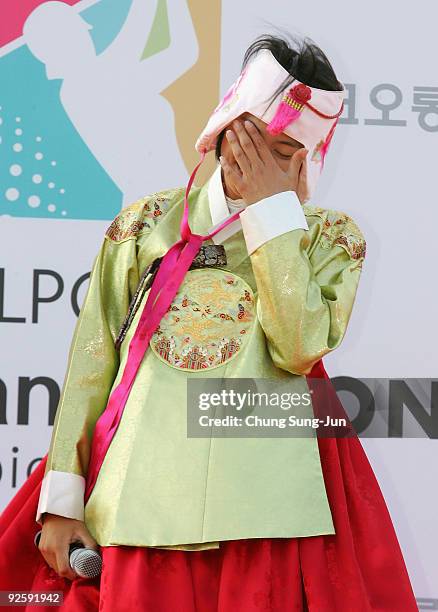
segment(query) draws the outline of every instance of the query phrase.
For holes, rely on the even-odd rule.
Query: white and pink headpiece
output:
[[[218,136],[227,125],[244,112],[249,112],[268,124],[267,131],[275,136],[283,132],[301,143],[309,150],[308,158],[308,182],[309,198],[313,193],[324,165],[324,161],[339,118],[343,111],[346,90],[332,91],[311,87],[295,79],[293,85],[287,92],[281,91],[267,109],[269,99],[290,74],[276,59],[269,49],[262,49],[246,66],[237,79],[231,86],[213,112],[196,142],[195,148],[199,152],[207,152],[215,148]]]

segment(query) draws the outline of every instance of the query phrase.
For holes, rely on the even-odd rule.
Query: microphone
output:
[[[99,553],[93,549],[84,547],[84,545],[80,542],[72,542],[69,547],[69,562],[70,566],[77,575],[84,578],[93,578],[99,575],[102,569],[102,559]],[[34,537],[34,544],[38,547],[40,538],[43,530],[39,530]]]

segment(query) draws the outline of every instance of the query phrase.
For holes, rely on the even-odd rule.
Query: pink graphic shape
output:
[[[0,23],[0,47],[2,47],[18,38],[22,36],[23,32],[23,25],[30,13],[38,6],[45,3],[47,0],[21,0],[13,2],[8,2],[6,6],[2,9],[2,13]],[[66,4],[72,6],[79,3],[81,0],[61,0]]]

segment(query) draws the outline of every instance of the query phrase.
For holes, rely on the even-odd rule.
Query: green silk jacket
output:
[[[226,267],[189,270],[170,308],[152,337],[129,396],[120,425],[112,441],[87,504],[83,508],[83,494],[94,425],[105,408],[110,393],[120,381],[131,340],[148,294],[144,297],[118,352],[114,344],[143,271],[155,258],[164,254],[179,238],[185,187],[152,194],[124,207],[108,227],[94,262],[85,299],[77,322],[69,354],[68,364],[52,434],[37,521],[45,511],[81,519],[101,546],[125,545],[194,550],[218,547],[221,540],[268,537],[296,537],[335,533],[323,478],[316,436],[280,438],[187,438],[186,393],[188,377],[225,378],[262,378],[287,380],[298,389],[307,388],[305,376],[319,359],[340,345],[348,325],[365,254],[365,240],[353,219],[341,212],[306,205],[302,206],[309,229],[294,229],[271,239],[249,254],[242,229],[224,241],[228,261]],[[206,235],[212,226],[207,184],[192,188],[189,197],[191,230]]]

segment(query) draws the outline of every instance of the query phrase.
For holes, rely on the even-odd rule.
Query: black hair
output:
[[[241,70],[243,70],[252,58],[262,49],[267,49],[271,51],[277,61],[290,73],[268,100],[269,104],[265,111],[269,108],[279,93],[287,88],[296,79],[303,83],[316,88],[332,91],[341,91],[344,87],[337,78],[329,60],[323,51],[308,37],[300,38],[284,32],[283,36],[265,35],[260,36],[249,46],[244,55]],[[219,160],[222,142],[225,132],[225,128],[218,136],[215,152],[216,159]]]

